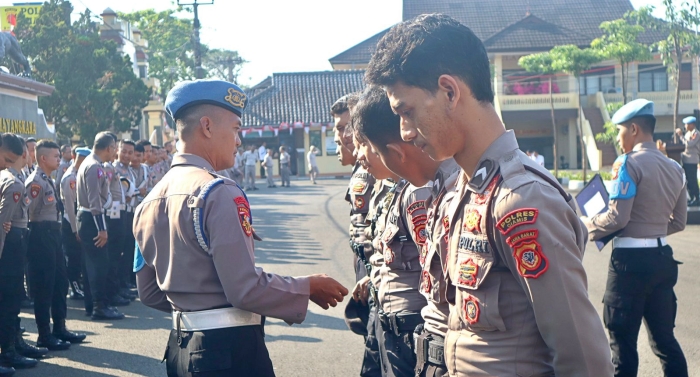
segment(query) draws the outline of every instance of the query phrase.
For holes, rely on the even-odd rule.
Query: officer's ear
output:
[[[454,109],[460,98],[462,93],[457,80],[453,76],[444,74],[446,75],[441,75],[438,79],[438,89],[436,92],[437,95],[441,95],[445,97],[447,101],[447,105],[450,110]]]
[[[203,133],[207,138],[212,138],[213,136],[213,128],[214,124],[211,118],[210,117],[205,115],[199,118],[199,127]]]
[[[406,155],[403,149],[399,144],[393,143],[391,143],[386,145],[386,149],[390,151],[390,153],[391,153],[395,154],[399,161],[405,162]]]

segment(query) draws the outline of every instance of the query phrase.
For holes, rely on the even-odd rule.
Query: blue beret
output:
[[[613,116],[611,120],[613,124],[621,124],[626,122],[635,117],[644,116],[654,116],[654,103],[645,99],[636,99],[626,104],[617,111]]]
[[[691,116],[684,118],[683,121],[684,124],[693,124],[697,121],[695,117]]]
[[[247,103],[247,96],[241,88],[231,83],[220,80],[209,80],[184,81],[177,84],[171,89],[166,98],[165,104],[165,108],[167,112],[173,119],[177,119],[178,115],[185,109],[195,105],[208,104],[218,106],[231,111],[241,117]]]
[[[89,148],[85,147],[81,147],[76,149],[76,155],[79,156],[87,157],[91,152],[91,151]]]

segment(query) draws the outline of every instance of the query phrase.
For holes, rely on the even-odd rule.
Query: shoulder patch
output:
[[[422,215],[416,216],[412,218],[412,221],[414,229],[414,239],[416,243],[417,243],[419,247],[423,247],[425,245],[427,238],[427,232],[426,228],[427,222],[427,215],[423,214]]]
[[[21,193],[19,192],[14,192],[13,195],[13,199],[15,203],[18,203],[21,196]]]
[[[242,197],[238,197],[233,200],[237,206],[238,215],[244,232],[247,236],[251,236],[253,231],[252,226],[250,222],[250,209],[248,201]]]
[[[72,189],[76,189],[76,181],[72,180],[71,180],[69,184],[71,190]]]
[[[536,240],[532,239],[530,240],[522,241],[513,247],[514,250],[513,255],[515,259],[518,271],[521,276],[525,278],[537,278],[546,272],[548,268],[548,260],[542,251],[541,246]]]
[[[33,183],[30,186],[30,194],[32,198],[33,199],[37,198],[41,190],[41,186],[39,184]]]
[[[101,179],[104,175],[104,170],[102,168],[98,167],[97,169],[97,173],[98,179]]]
[[[359,196],[355,198],[354,203],[355,208],[359,210],[364,208],[365,206],[365,201],[363,197]]]
[[[425,209],[426,208],[425,201],[421,200],[420,200],[410,204],[407,209],[408,214],[412,214],[417,211],[421,209]]]
[[[613,187],[609,198],[617,200],[620,199],[630,199],[636,197],[636,184],[627,170],[626,162],[629,155],[625,154],[618,158],[613,166]]]
[[[538,235],[538,230],[533,229],[529,230],[522,231],[511,236],[506,239],[506,243],[512,247],[524,241],[533,239],[537,239]]]
[[[538,216],[539,210],[534,208],[524,208],[515,210],[507,214],[501,219],[497,223],[497,227],[501,233],[505,235],[515,228],[522,225],[531,224],[535,223]]]

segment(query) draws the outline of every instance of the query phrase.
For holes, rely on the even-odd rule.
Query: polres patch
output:
[[[425,201],[418,201],[409,205],[407,209],[407,213],[411,215],[417,211],[423,209],[424,211],[426,207],[425,205]]]
[[[505,235],[518,226],[535,223],[539,212],[539,210],[534,208],[524,208],[515,210],[507,214],[501,219],[497,223],[497,227],[501,233]]]
[[[252,236],[252,226],[250,222],[250,208],[248,203],[246,199],[242,197],[238,197],[233,200],[237,204],[237,209],[242,228],[244,232],[247,236]]]
[[[525,278],[537,278],[546,272],[548,268],[548,261],[541,249],[541,245],[535,240],[528,240],[519,243],[513,247],[514,250],[513,255],[517,265],[518,273]]]
[[[467,322],[471,325],[477,323],[479,319],[480,311],[479,304],[475,297],[470,295],[464,299],[463,305],[464,317]]]

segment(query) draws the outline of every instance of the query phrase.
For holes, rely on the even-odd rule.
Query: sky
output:
[[[273,73],[281,72],[320,71],[332,69],[328,59],[401,21],[402,11],[402,0],[214,0],[214,4],[199,6],[199,16],[202,27],[200,39],[210,47],[235,50],[250,63],[245,64],[239,76],[239,84],[254,85]],[[128,12],[151,8],[161,10],[174,7],[175,0],[71,0],[76,15],[88,8],[97,15],[109,6],[115,11]],[[630,0],[635,8],[645,5],[654,5],[658,12],[663,0]],[[0,6],[5,6],[33,0],[0,0]]]

